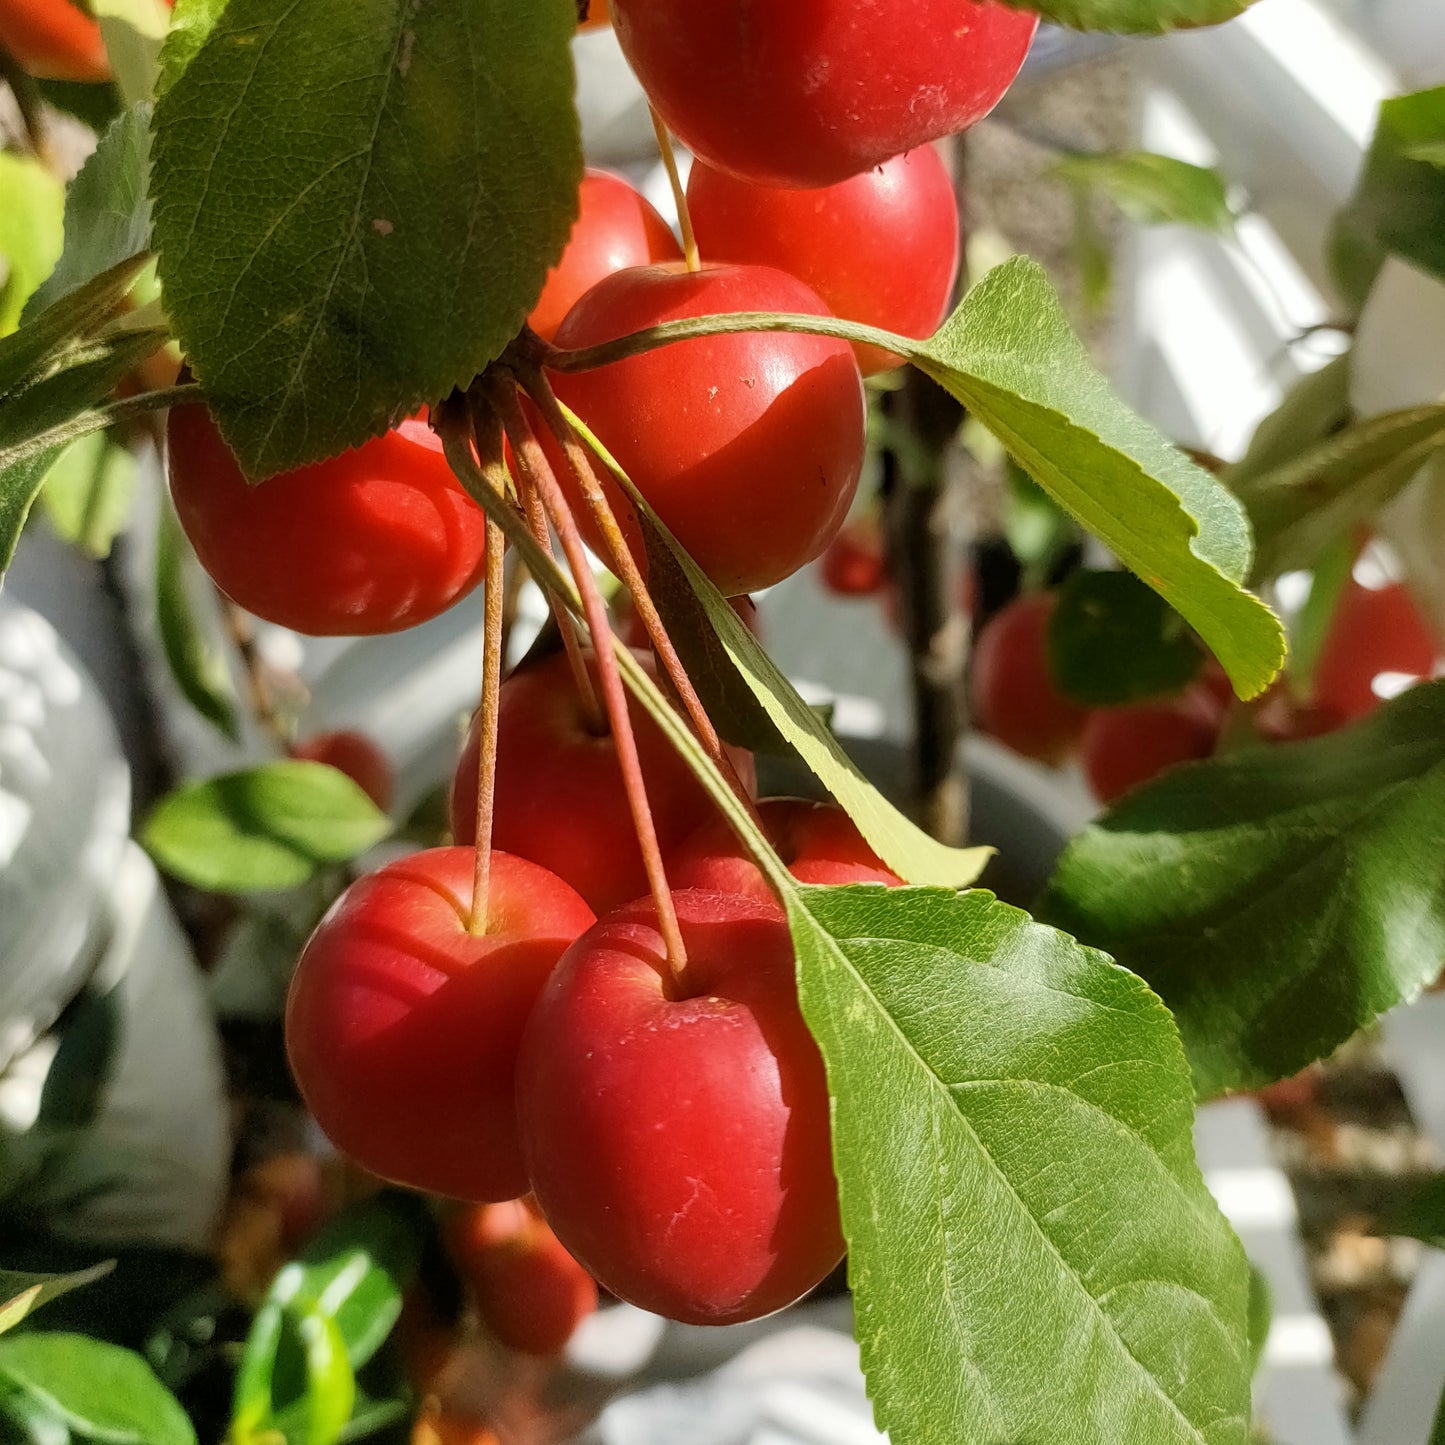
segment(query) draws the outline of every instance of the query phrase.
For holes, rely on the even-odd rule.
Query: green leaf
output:
[[[1445,90],[1444,86],[1384,101],[1374,137],[1352,199],[1337,217],[1330,243],[1330,260],[1336,284],[1345,300],[1356,309],[1362,306],[1387,256],[1394,255],[1438,278],[1445,279],[1445,176],[1432,156],[1445,144]]]
[[[102,35],[117,85],[127,106],[148,100],[153,96],[159,72],[159,55],[170,21],[170,9],[160,0],[91,0],[91,6],[100,23]]]
[[[250,476],[261,477],[337,453],[471,381],[519,331],[570,231],[582,169],[569,43],[576,24],[572,0],[487,0],[421,5],[405,0],[233,0],[157,105],[154,152],[155,229],[168,312],[220,426]]]
[[[63,442],[8,463],[0,459],[0,575],[8,568],[31,508],[44,483],[45,477],[64,450]]]
[[[1249,1287],[1247,1320],[1251,1373],[1257,1373],[1263,1358],[1273,1318],[1273,1297],[1268,1281],[1258,1268],[1251,1265],[1249,1271]]]
[[[380,841],[389,832],[389,821],[355,783],[332,767],[304,761],[284,760],[186,785],[165,797],[153,810],[142,832],[142,841],[162,868],[196,887],[223,892],[265,891],[299,886],[325,864],[349,861]]]
[[[1377,1232],[1382,1235],[1403,1236],[1419,1240],[1436,1249],[1445,1249],[1445,1174],[1438,1174],[1419,1187],[1403,1205],[1381,1222]]]
[[[1309,592],[1292,621],[1290,644],[1290,662],[1287,679],[1294,696],[1307,700],[1313,696],[1314,673],[1330,629],[1341,594],[1351,577],[1356,555],[1356,546],[1353,537],[1340,537],[1316,559],[1311,575]]]
[[[1186,765],[1131,795],[1072,842],[1061,861],[1043,905],[1048,919],[1107,951],[1147,979],[1174,1012],[1202,1096],[1259,1086],[1292,1075],[1434,980],[1445,952],[1445,878],[1437,864],[1445,849],[1445,681],[1419,685],[1353,728],[1323,738]]]
[[[1405,146],[1402,150],[1402,155],[1411,160],[1421,161],[1439,168],[1445,168],[1445,139],[1440,140],[1425,141]]]
[[[1050,169],[1049,174],[1087,192],[1096,190],[1106,195],[1131,219],[1140,224],[1182,224],[1225,236],[1233,233],[1236,215],[1229,203],[1225,183],[1217,171],[1153,152],[1136,151],[1063,156]]]
[[[1239,496],[1256,480],[1293,462],[1332,435],[1343,429],[1354,417],[1350,400],[1351,355],[1347,352],[1299,379],[1283,398],[1279,406],[1258,425],[1244,457],[1224,470],[1220,480]]]
[[[1222,23],[1243,13],[1255,0],[1026,0],[1004,0],[1008,4],[1035,12],[1048,21],[1079,30],[1152,35],[1174,30]]]
[[[1184,617],[1220,660],[1241,697],[1254,697],[1268,686],[1283,662],[1283,634],[1279,622],[1262,602],[1243,588],[1252,555],[1248,523],[1237,501],[1214,477],[1190,463],[1112,393],[1069,328],[1042,270],[1033,261],[1014,259],[989,273],[936,335],[915,353],[916,363],[974,412],[1046,491]]]
[[[859,1342],[879,1425],[900,1445],[940,1442],[1241,1445],[1248,1431],[1247,1272],[1242,1251],[1204,1186],[1193,1155],[1191,1081],[1170,1017],[1139,979],[985,892],[796,888],[786,902],[797,950],[802,1009],[823,1051],[834,1101],[833,1137]]]
[[[1085,303],[1093,313],[1101,313],[1106,307],[1113,288],[1113,260],[1110,247],[1096,220],[1090,186],[1075,183],[1071,188],[1074,215],[1073,226],[1073,256],[1080,275],[1080,283]]]
[[[92,558],[107,557],[115,537],[127,523],[135,490],[137,465],[134,456],[114,432],[97,430],[68,445],[45,477],[41,497],[45,517],[58,536]]]
[[[7,1445],[71,1445],[72,1437],[64,1420],[52,1413],[25,1392],[5,1381],[0,1381],[0,1440]]]
[[[0,151],[0,337],[13,332],[29,297],[48,275],[62,252],[64,188],[49,168],[33,157]]]
[[[226,7],[227,0],[176,0],[172,14],[171,27],[163,45],[160,57],[160,73],[157,84],[157,95],[163,94],[183,72],[200,49]]]
[[[1061,586],[1048,629],[1049,662],[1055,683],[1073,700],[1091,706],[1116,706],[1178,693],[1197,675],[1204,660],[1202,651],[1184,621],[1155,593],[1130,573],[1115,571],[1077,571]]]
[[[60,1417],[72,1430],[101,1445],[196,1445],[195,1431],[181,1406],[141,1357],[130,1350],[75,1334],[38,1332],[11,1336],[0,1342],[0,1377],[9,1381],[43,1409]]]
[[[648,585],[685,667],[717,728],[732,742],[757,749],[777,751],[779,741],[797,753],[858,826],[876,852],[898,874],[911,882],[963,887],[977,879],[993,850],[986,848],[954,849],[938,843],[895,809],[859,771],[817,712],[805,703],[711,581],[692,560],[608,453],[580,421],[571,417],[580,434],[628,494],[647,545]]]
[[[354,1375],[381,1347],[401,1311],[402,1292],[416,1274],[429,1222],[424,1205],[415,1197],[390,1192],[349,1209],[332,1221],[274,1281],[248,1338],[237,1377],[233,1411],[233,1436],[240,1442],[280,1429],[294,1445],[329,1445],[376,1428],[391,1402],[374,1402],[356,1393]]]
[[[70,186],[65,202],[65,247],[58,264],[27,307],[27,319],[98,276],[150,250],[151,208],[148,192],[150,160],[150,105],[133,106],[114,120]]]
[[[70,1291],[101,1279],[114,1269],[115,1261],[107,1260],[87,1269],[63,1274],[37,1274],[0,1269],[0,1333],[11,1329],[44,1304]]]
[[[197,572],[189,545],[168,500],[163,500],[158,521],[155,585],[158,629],[165,659],[178,689],[199,714],[233,742],[241,740],[236,696],[225,654],[211,644],[195,612],[188,579]]]

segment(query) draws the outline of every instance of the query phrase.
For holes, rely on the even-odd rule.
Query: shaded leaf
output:
[[[15,330],[27,300],[47,277],[62,252],[64,188],[52,171],[36,158],[0,150],[0,338]]]
[[[1215,170],[1149,151],[1068,155],[1055,162],[1048,173],[1083,191],[1099,191],[1115,203],[1129,218],[1140,224],[1182,224],[1225,236],[1233,232],[1236,217],[1228,199],[1224,180]]]
[[[65,444],[61,443],[8,463],[0,461],[0,574],[9,566],[31,508],[50,469],[63,452]]]
[[[0,1333],[11,1329],[36,1309],[71,1290],[87,1285],[106,1276],[114,1269],[114,1261],[104,1261],[90,1268],[63,1274],[39,1274],[6,1270],[0,1270]]]
[[[1238,501],[1213,477],[1188,461],[1112,393],[1069,328],[1040,267],[1018,258],[994,269],[968,296],[936,336],[913,351],[915,362],[970,409],[1047,492],[1185,618],[1220,660],[1242,698],[1259,694],[1276,675],[1284,657],[1280,623],[1263,603],[1243,588],[1252,555],[1248,525]]]
[[[1258,424],[1244,457],[1221,472],[1221,480],[1239,496],[1258,478],[1286,466],[1346,426],[1353,417],[1350,399],[1351,355],[1346,351],[1317,370],[1300,378],[1285,395],[1277,408]]]
[[[1419,1187],[1400,1208],[1382,1220],[1377,1232],[1382,1235],[1403,1236],[1419,1240],[1435,1249],[1445,1249],[1445,1173],[1435,1176]]]
[[[240,739],[236,694],[224,653],[210,643],[194,607],[187,579],[196,571],[189,545],[168,500],[163,500],[158,521],[155,586],[158,630],[166,662],[181,693],[197,712],[233,742]]]
[[[181,1406],[140,1356],[131,1351],[77,1334],[32,1332],[0,1339],[0,1375],[46,1411],[60,1417],[72,1430],[101,1445],[196,1445],[195,1431]]]
[[[1071,699],[1089,706],[1116,706],[1179,693],[1198,673],[1205,656],[1185,622],[1154,592],[1128,572],[1078,570],[1059,589],[1057,603],[1050,616],[1047,639],[1050,668],[1056,685]]]
[[[860,1347],[878,1423],[898,1445],[942,1441],[1241,1445],[1248,1430],[1247,1273],[1242,1251],[1206,1190],[1194,1159],[1189,1075],[1169,1016],[1139,979],[985,892],[797,888],[785,899],[797,949],[801,1004],[825,1057],[834,1104],[834,1144]]]
[[[389,821],[354,782],[326,764],[286,760],[185,785],[167,796],[153,810],[142,831],[142,841],[162,868],[194,886],[222,892],[264,891],[298,886],[325,864],[349,861],[380,841],[389,831]]]
[[[95,431],[66,446],[44,479],[41,497],[44,513],[52,529],[64,540],[94,559],[108,556],[115,537],[127,524],[135,489],[137,466],[134,455],[112,431]]]
[[[1186,765],[1132,794],[1072,842],[1061,861],[1041,909],[1050,920],[1109,952],[1147,979],[1174,1012],[1202,1097],[1290,1077],[1397,1004],[1411,999],[1440,972],[1445,943],[1445,681],[1417,686],[1354,727],[1323,738]]]
[[[1075,29],[1133,34],[1161,34],[1171,30],[1217,24],[1242,14],[1255,0],[1029,0],[1026,7],[1018,0],[1004,0],[1009,4],[1034,11],[1046,20]]]
[[[262,477],[340,452],[472,380],[518,332],[570,230],[582,167],[569,44],[576,23],[572,0],[474,0],[470,3],[418,5],[408,0],[232,0],[157,104],[154,146],[155,228],[168,313],[222,431],[251,477]]]

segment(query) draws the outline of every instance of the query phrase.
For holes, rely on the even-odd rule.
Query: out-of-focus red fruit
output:
[[[836,595],[848,597],[870,596],[887,586],[889,576],[882,535],[876,522],[860,521],[846,524],[824,552],[820,564],[821,579],[825,587]]]
[[[439,1406],[425,1408],[416,1418],[411,1429],[410,1445],[500,1445],[499,1438],[485,1422]]]
[[[1398,582],[1371,589],[1351,578],[1341,591],[1314,673],[1314,702],[1351,720],[1367,716],[1385,699],[1376,684],[1393,674],[1392,695],[1408,679],[1429,678],[1441,651],[1407,588]]]
[[[389,811],[394,798],[395,774],[386,756],[370,738],[359,732],[348,730],[337,730],[317,734],[292,748],[292,756],[298,759],[320,762],[335,768],[352,779],[382,811]]]
[[[1215,699],[1197,686],[1176,699],[1098,710],[1090,713],[1083,729],[1080,748],[1081,762],[1091,791],[1098,801],[1108,804],[1175,765],[1211,756],[1218,742],[1220,721]]]
[[[1297,1074],[1254,1091],[1255,1096],[1263,1108],[1273,1116],[1294,1114],[1315,1104],[1323,1071],[1318,1064],[1312,1064]]]
[[[903,881],[877,857],[847,813],[835,804],[788,798],[762,799],[757,806],[763,830],[794,877],[801,883],[834,885],[873,881],[897,887]],[[719,816],[705,824],[667,858],[668,878],[676,888],[694,888],[776,902],[761,872],[746,854],[726,820]]]
[[[0,0],[0,46],[7,50],[24,70],[36,78],[81,82],[102,82],[111,79],[111,69],[98,21],[82,7],[68,0]]]
[[[1019,754],[1044,762],[1057,763],[1073,749],[1084,726],[1087,710],[1066,697],[1054,683],[1048,657],[1047,632],[1057,596],[1041,591],[1020,596],[996,613],[980,631],[975,644],[970,687],[973,713],[979,727]]]

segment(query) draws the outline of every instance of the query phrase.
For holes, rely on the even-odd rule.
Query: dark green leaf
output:
[[[77,1334],[37,1332],[11,1336],[0,1342],[0,1374],[48,1412],[60,1417],[72,1430],[101,1445],[196,1445],[196,1435],[183,1409],[142,1358],[131,1351]]]
[[[173,12],[172,24],[161,51],[157,94],[163,94],[183,72],[202,45],[225,9],[227,0],[176,0]]]
[[[1172,30],[1217,24],[1242,14],[1256,0],[1028,0],[1025,7],[1020,0],[1005,0],[1010,4],[1036,12],[1047,21],[1080,30],[1153,35]]]
[[[1433,405],[1376,416],[1347,427],[1281,467],[1245,481],[1230,478],[1250,515],[1257,541],[1256,572],[1261,578],[1312,565],[1327,547],[1386,505],[1445,444],[1445,405]]]
[[[1421,1186],[1405,1203],[1402,1207],[1382,1221],[1378,1230],[1379,1234],[1402,1236],[1419,1240],[1437,1249],[1445,1249],[1445,1173],[1434,1177]]]
[[[1445,143],[1445,86],[1384,101],[1374,138],[1352,199],[1337,218],[1329,248],[1335,281],[1345,299],[1356,308],[1362,306],[1387,256],[1396,255],[1438,278],[1445,279],[1445,175],[1429,156]]]
[[[1256,480],[1293,462],[1344,427],[1353,417],[1350,399],[1351,355],[1347,352],[1299,379],[1284,397],[1279,406],[1258,425],[1244,457],[1224,470],[1220,479],[1239,496]]]
[[[157,862],[173,875],[197,887],[224,892],[248,892],[290,888],[305,882],[324,864],[348,861],[378,843],[389,831],[389,821],[355,783],[335,769],[317,763],[285,760],[183,786],[163,799],[152,812],[142,832],[142,840]]]
[[[805,1015],[823,1051],[834,1101],[834,1144],[860,1347],[879,1424],[898,1445],[940,1442],[1241,1445],[1248,1432],[1247,1271],[1241,1249],[1205,1188],[1194,1158],[1189,1074],[1169,1015],[1138,978],[987,894],[857,887],[797,890],[787,898]]]
[[[65,203],[65,246],[59,262],[26,309],[27,320],[87,282],[149,250],[151,205],[148,195],[151,107],[146,103],[127,110],[111,124],[69,188]]]
[[[51,170],[36,158],[0,151],[0,338],[14,331],[27,300],[50,272],[60,255],[63,242],[64,187]]]
[[[1216,479],[1187,460],[1110,392],[1069,327],[1039,266],[1018,258],[992,270],[917,357],[917,363],[967,406],[1047,492],[1185,618],[1221,661],[1241,697],[1255,696],[1270,684],[1283,660],[1283,629],[1267,607],[1243,587],[1252,556],[1248,524],[1239,503]]]
[[[1439,973],[1445,941],[1445,681],[1419,685],[1353,728],[1325,738],[1187,765],[1131,795],[1069,845],[1043,905],[1050,920],[1109,952],[1147,979],[1174,1012],[1202,1096],[1259,1086],[1294,1074],[1392,1007],[1413,997]]]
[[[690,677],[723,736],[748,747],[776,749],[779,738],[800,757],[855,822],[874,849],[901,876],[913,882],[965,887],[978,877],[992,852],[991,848],[955,849],[938,843],[890,805],[857,768],[819,715],[802,699],[707,576],[695,564],[604,449],[579,422],[578,429],[630,497],[647,545],[649,587]]]
[[[41,496],[45,518],[60,537],[92,558],[107,557],[115,537],[127,523],[134,494],[137,468],[134,455],[112,431],[93,431],[65,448],[46,476]]]
[[[172,508],[164,500],[159,515],[156,557],[156,591],[157,623],[164,656],[177,686],[196,711],[233,742],[240,739],[236,697],[225,655],[209,642],[193,606],[188,579],[196,572],[188,543]]]
[[[15,549],[31,508],[49,470],[65,449],[63,442],[10,463],[0,460],[0,574],[9,567]]]
[[[37,1308],[71,1290],[89,1284],[106,1276],[114,1267],[114,1261],[104,1261],[88,1269],[62,1274],[38,1274],[0,1269],[0,1333],[11,1329]]]
[[[573,0],[491,0],[419,5],[410,0],[233,0],[157,105],[154,153],[155,227],[168,312],[220,426],[250,476],[265,476],[357,445],[415,409],[469,383],[518,332],[569,232],[582,166],[569,43],[576,24]]]
[[[1096,190],[1106,195],[1133,220],[1141,224],[1181,224],[1224,235],[1233,233],[1236,216],[1228,201],[1225,184],[1217,171],[1163,155],[1139,151],[1064,156],[1052,166],[1049,173],[1086,192]]]
[[[1061,586],[1048,629],[1049,662],[1057,686],[1075,701],[1091,706],[1115,706],[1178,693],[1197,675],[1205,657],[1188,626],[1158,595],[1129,573],[1118,571],[1078,571]]]

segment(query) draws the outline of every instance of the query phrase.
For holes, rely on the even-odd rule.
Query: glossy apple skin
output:
[[[389,811],[395,795],[395,773],[387,757],[373,741],[363,734],[352,730],[335,730],[317,734],[291,748],[293,758],[318,762],[334,767],[352,779],[383,812]]]
[[[579,214],[561,258],[548,274],[543,291],[527,322],[544,340],[552,340],[563,318],[579,298],[605,277],[621,269],[681,259],[682,251],[670,228],[654,207],[623,178],[602,170],[587,169],[579,190]]]
[[[831,885],[877,881],[894,887],[902,883],[870,847],[846,812],[835,804],[791,798],[769,798],[756,804],[764,833],[794,877],[801,883]],[[758,867],[748,857],[726,821],[720,815],[708,821],[667,858],[667,873],[674,887],[735,894],[773,904],[774,897]]]
[[[558,874],[600,914],[647,892],[648,882],[612,736],[592,733],[581,708],[567,659],[559,653],[512,675],[501,685],[492,845],[530,860]],[[714,812],[713,803],[660,728],[631,697],[629,711],[660,849],[669,851]],[[466,844],[474,841],[480,724],[475,717],[452,781],[451,817],[453,840]],[[735,751],[732,758],[749,784],[753,775],[751,756]],[[638,654],[639,661],[656,675],[651,655]]]
[[[958,269],[961,243],[957,204],[948,170],[932,146],[922,146],[830,187],[800,189],[760,186],[695,161],[686,187],[689,209],[701,253],[710,260],[768,265],[792,274],[812,288],[835,315],[917,339],[931,336],[946,315]],[[903,358],[877,347],[855,345],[855,354],[865,376],[897,366]]]
[[[929,141],[964,130],[992,110],[1017,75],[1033,38],[1037,17],[999,4],[956,0],[802,0],[765,4],[750,0],[613,0],[613,21],[620,45],[655,107],[674,133],[707,164],[761,184],[798,187],[831,185]]]
[[[450,1220],[446,1238],[463,1278],[469,1282],[480,1320],[501,1343],[521,1353],[548,1357],[560,1353],[581,1321],[598,1308],[598,1290],[594,1281],[563,1247],[541,1215],[523,1200],[469,1207]]]
[[[85,82],[102,82],[111,79],[111,69],[97,20],[78,5],[66,0],[0,0],[0,43],[30,75],[43,79]]]
[[[726,596],[755,591],[780,581],[821,553],[842,525],[855,492],[864,457],[864,400],[858,367],[846,342],[775,332],[691,339],[585,372],[555,376],[557,394],[591,427],[692,557]],[[662,265],[618,272],[599,283],[574,306],[557,331],[557,346],[578,349],[683,317],[760,310],[825,315],[826,307],[808,287],[780,271],[760,266],[710,266],[695,274]],[[621,491],[607,482],[609,498],[635,556],[646,559],[633,509]],[[605,546],[579,498],[573,504],[590,544],[605,557]]]
[[[1363,718],[1384,701],[1373,689],[1374,678],[1389,672],[1423,678],[1430,676],[1441,651],[1408,590],[1399,582],[1372,589],[1350,579],[1342,590],[1317,662],[1314,677],[1314,702],[1351,720]]]
[[[1077,744],[1088,712],[1065,696],[1054,683],[1048,661],[1047,631],[1057,597],[1052,593],[1038,592],[1016,598],[988,620],[976,638],[970,680],[971,705],[977,725],[1019,754],[1045,763],[1057,763]]]
[[[426,424],[416,419],[337,457],[275,476],[250,487],[204,404],[173,407],[167,425],[169,479],[177,513],[203,567],[230,598],[260,618],[312,635],[366,635],[399,631],[437,615],[472,589],[483,577],[484,515],[451,475],[438,440]]]
[[[520,1034],[538,994],[561,953],[593,920],[592,910],[565,883],[534,863],[493,852],[488,932],[474,935],[467,930],[473,875],[473,850],[455,847],[413,854],[360,879],[338,899],[307,942],[291,984],[285,1018],[287,1053],[302,1096],[328,1138],[370,1171],[397,1183],[466,1200],[508,1200],[527,1189],[514,1119],[514,1073]]]
[[[604,1287],[635,1305],[689,1324],[725,1324],[760,1317],[795,1301],[821,1280],[843,1252],[829,1138],[829,1106],[821,1057],[798,1012],[791,940],[775,905],[690,889],[674,893],[689,965],[680,991],[671,986],[653,904],[643,899],[611,914],[568,950],[528,1022],[518,1074],[519,1121],[535,1198],[562,1243]]]
[[[1097,800],[1107,805],[1175,765],[1212,756],[1218,742],[1221,718],[1215,701],[1205,688],[1196,687],[1177,698],[1137,705],[1097,710],[1089,715],[1080,740],[1080,760],[1091,791]]]

